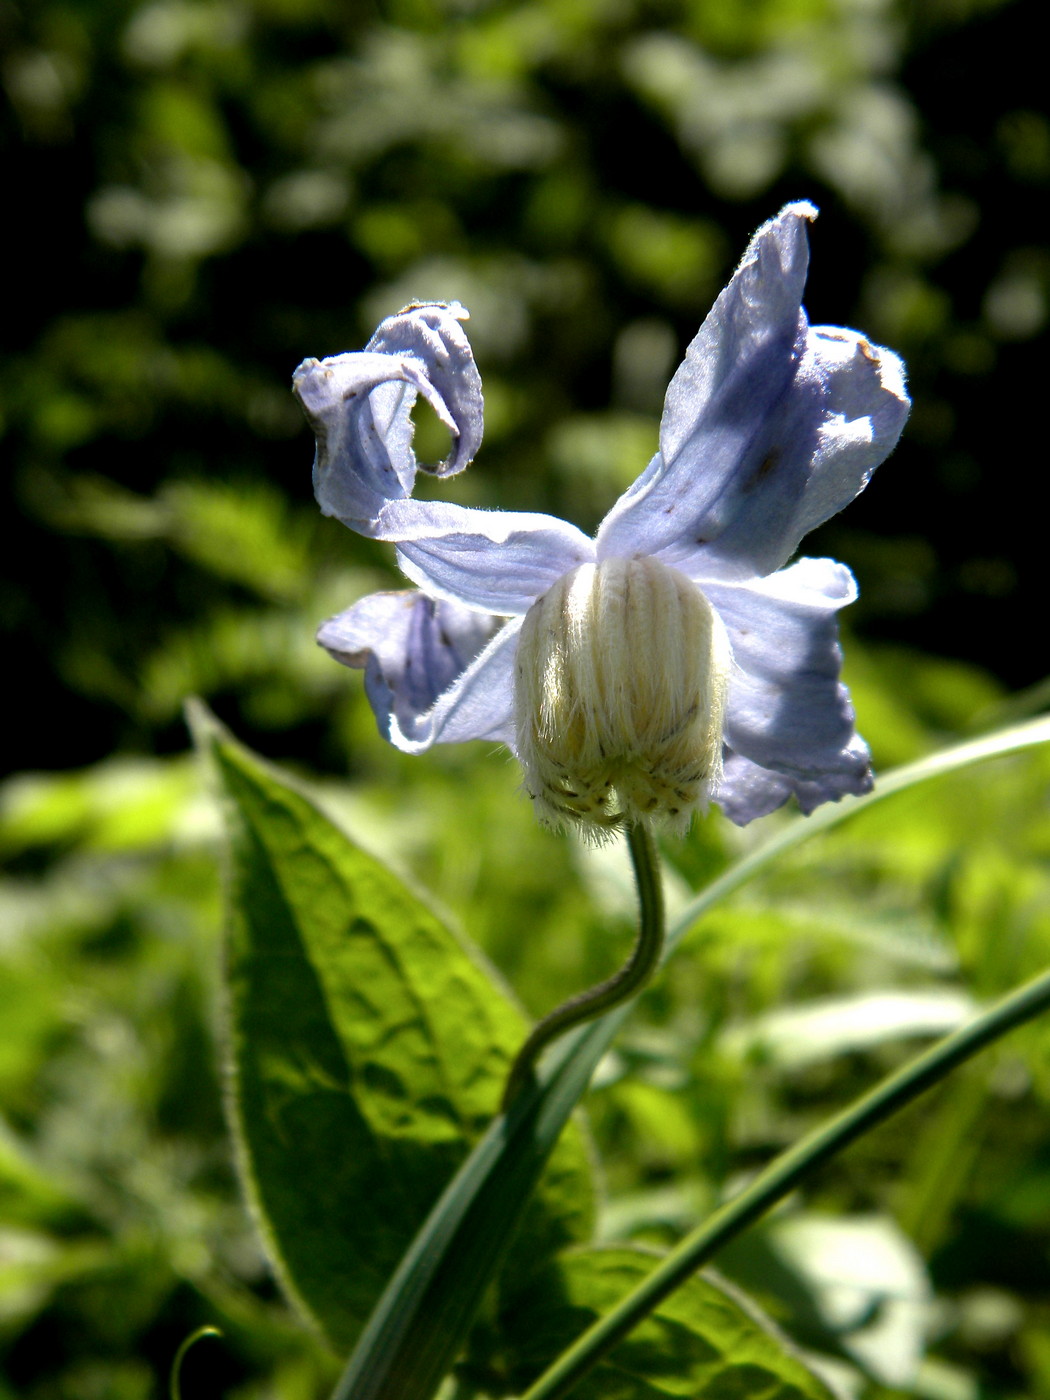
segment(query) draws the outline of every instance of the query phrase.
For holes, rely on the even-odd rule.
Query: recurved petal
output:
[[[448,418],[436,410],[453,434],[452,449],[445,460],[433,467],[420,463],[421,469],[439,476],[452,475],[464,469],[470,462],[481,444],[483,432],[483,400],[481,380],[469,341],[460,323],[469,318],[469,313],[458,302],[413,304],[380,323],[366,350],[399,356],[410,355],[424,362],[429,381],[446,407]]]
[[[909,409],[901,361],[891,352],[872,345],[854,330],[809,326],[800,304],[807,264],[805,224],[815,213],[809,205],[794,205],[758,231],[738,272],[715,304],[668,390],[658,456],[605,520],[598,538],[599,557],[631,550],[650,552],[698,580],[768,574],[787,562],[806,533],[850,502],[896,443]]]
[[[433,599],[416,590],[372,594],[321,626],[317,641],[344,665],[365,670],[366,691],[382,734],[403,751],[418,754],[437,742],[458,742],[479,737],[513,743],[513,663],[518,623],[501,626],[503,620],[447,601]]]
[[[411,307],[382,323],[364,351],[303,362],[294,373],[293,386],[315,435],[314,490],[323,512],[338,518],[360,533],[371,534],[374,520],[386,502],[410,496],[419,466],[412,448],[413,425],[410,415],[417,394],[422,394],[452,436],[450,457],[432,470],[443,476],[465,468],[481,441],[483,416],[480,378],[459,319],[467,314],[460,307],[436,305]]]
[[[724,622],[734,651],[725,724],[726,768],[722,788],[713,796],[734,820],[747,821],[781,804],[794,791],[804,812],[844,794],[866,792],[871,784],[869,754],[854,728],[854,714],[846,688],[840,683],[841,651],[838,643],[836,611],[857,596],[850,570],[830,559],[805,559],[769,577],[742,582],[706,584],[703,591]]]
[[[372,532],[375,538],[396,542],[401,570],[427,592],[504,616],[521,615],[563,574],[594,557],[594,543],[577,528],[555,517],[537,513],[478,510],[447,503],[407,500],[391,503],[381,513]]]

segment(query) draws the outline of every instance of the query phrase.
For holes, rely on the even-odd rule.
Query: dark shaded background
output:
[[[181,694],[200,691],[249,734],[282,729],[282,750],[340,765],[340,745],[325,733],[326,685],[309,694],[274,638],[282,616],[304,617],[331,571],[381,557],[310,512],[309,442],[286,388],[298,360],[360,346],[378,319],[412,297],[464,300],[490,405],[486,447],[455,498],[555,510],[589,526],[645,461],[665,379],[755,227],[788,199],[807,196],[821,206],[807,303],[813,320],[856,325],[907,357],[916,406],[904,443],[861,501],[806,546],[848,559],[863,584],[850,624],[866,637],[975,661],[1013,688],[1042,678],[1046,648],[1025,617],[1041,585],[1043,510],[1037,501],[1050,259],[1043,237],[1050,159],[1040,4],[936,0],[922,4],[771,0],[760,3],[399,3],[111,4],[41,2],[0,9],[7,105],[3,129],[9,283],[1,390],[8,465],[3,482],[0,613],[21,719],[0,740],[8,768],[81,766],[111,752],[182,748]]]

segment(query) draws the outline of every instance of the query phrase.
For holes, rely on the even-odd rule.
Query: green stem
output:
[[[627,962],[611,977],[565,1001],[536,1025],[519,1052],[510,1070],[501,1105],[504,1113],[532,1075],[538,1057],[551,1042],[572,1028],[592,1020],[632,997],[646,984],[659,963],[665,941],[665,915],[657,852],[651,832],[643,821],[626,826],[626,837],[632,861],[640,906],[638,937]]]
[[[181,1393],[180,1386],[182,1365],[187,1352],[199,1340],[206,1337],[214,1337],[221,1338],[223,1334],[220,1329],[212,1325],[203,1325],[186,1337],[180,1345],[177,1351],[173,1362],[169,1379],[169,1400],[181,1400]]]
[[[660,1302],[723,1247],[821,1166],[856,1139],[899,1110],[958,1066],[1001,1036],[1050,1007],[1050,972],[1046,972],[1014,991],[958,1031],[937,1043],[830,1121],[774,1160],[748,1187],[684,1239],[641,1284],[583,1334],[520,1398],[524,1400],[558,1400]]]

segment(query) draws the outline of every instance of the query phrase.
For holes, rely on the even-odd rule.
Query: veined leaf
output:
[[[906,1390],[914,1384],[933,1317],[931,1287],[919,1250],[892,1218],[878,1215],[832,1216],[806,1210],[785,1212],[733,1241],[719,1261],[733,1279],[773,1306],[778,1303],[792,1315],[794,1334],[823,1353],[846,1355],[882,1386]]]
[[[502,1239],[516,1224],[522,1201],[629,1007],[620,1007],[554,1045],[537,1071],[537,1084],[523,1092],[508,1118],[495,1120],[442,1194],[390,1281],[334,1393],[333,1400],[396,1400],[430,1394],[457,1354],[486,1281],[498,1265]],[[875,793],[794,823],[721,876],[682,911],[669,931],[668,952],[707,910],[793,846],[875,801],[934,776],[1050,740],[1050,723],[1044,720],[997,734],[923,760],[884,779]],[[529,1391],[538,1398],[563,1393],[650,1312],[664,1306],[669,1289],[656,1293],[667,1271],[659,1263],[607,1316],[609,1327],[594,1327],[561,1357]],[[1010,1000],[1009,1024],[1016,1024],[1029,1002],[1046,992],[1037,986]],[[672,1288],[681,1288],[700,1263],[691,1247],[685,1273],[675,1265]],[[789,1161],[768,1174],[779,1182],[793,1164]],[[867,1098],[880,1105],[889,1091],[882,1087]],[[995,1012],[996,1034],[1000,1033],[1007,1012]],[[981,1037],[968,1036],[966,1053],[971,1053]],[[784,1192],[767,1188],[771,1200]],[[863,1112],[873,1113],[864,1099]]]
[[[212,759],[223,799],[230,849],[227,963],[229,1107],[244,1187],[260,1224],[272,1261],[287,1291],[340,1351],[350,1347],[424,1218],[494,1114],[512,1055],[525,1036],[525,1021],[485,966],[390,870],[358,847],[310,802],[221,732],[200,709],[194,719],[199,742]],[[586,1154],[578,1131],[565,1134],[524,1220],[522,1235],[533,1263],[589,1232],[592,1194]]]
[[[691,1276],[618,1344],[572,1390],[577,1400],[657,1400],[664,1396],[708,1400],[831,1400],[831,1394],[755,1306],[710,1273]],[[522,1392],[547,1362],[651,1272],[657,1258],[651,1253],[631,1246],[572,1250],[552,1263],[512,1302],[512,1316],[507,1320],[518,1343],[511,1360],[509,1381],[516,1394]]]

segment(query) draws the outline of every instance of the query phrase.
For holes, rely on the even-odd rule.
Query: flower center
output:
[[[695,808],[703,806],[721,775],[723,724],[731,654],[724,626],[698,587],[684,575],[648,557],[609,559],[570,570],[533,604],[523,622],[517,651],[516,704],[519,755],[525,771],[525,785],[541,821],[556,827],[571,821],[608,827],[625,818],[660,817],[684,831]]]

